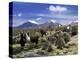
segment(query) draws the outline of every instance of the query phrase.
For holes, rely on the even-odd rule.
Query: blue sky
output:
[[[78,19],[78,6],[72,5],[68,5],[54,4],[50,4],[36,3],[29,3],[25,2],[27,3],[23,2],[13,2],[13,14],[14,15],[10,14],[10,18],[12,15],[13,19],[13,26],[18,26],[24,23],[29,21],[36,24],[40,24],[44,23],[48,21],[53,21],[54,23],[57,22],[63,24],[63,25],[68,24],[74,21],[77,21]]]

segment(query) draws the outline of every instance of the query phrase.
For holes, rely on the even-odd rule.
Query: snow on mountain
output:
[[[50,22],[56,23],[56,20],[50,20]]]
[[[39,23],[33,20],[28,20],[28,22],[35,24],[39,24]]]

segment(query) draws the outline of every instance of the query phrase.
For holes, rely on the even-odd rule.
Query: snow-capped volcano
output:
[[[39,23],[33,20],[28,20],[28,22],[35,24],[39,24]]]
[[[46,22],[45,23],[40,25],[40,27],[53,27],[51,28],[61,25],[55,21],[57,20],[50,20]]]
[[[44,23],[56,23],[56,20],[50,20],[46,22]]]
[[[55,27],[61,25],[55,21],[57,20],[50,20],[42,24],[40,24],[37,22],[33,20],[29,20],[23,24],[18,26],[17,28],[35,28],[42,27],[40,28],[45,27]]]
[[[56,20],[51,20],[48,22],[56,23]]]
[[[20,25],[16,28],[34,28],[38,26],[38,23],[34,21],[29,20],[29,21],[26,22],[21,25]]]

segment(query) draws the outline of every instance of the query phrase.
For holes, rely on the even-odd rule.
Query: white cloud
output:
[[[37,14],[37,16],[45,17],[49,17],[54,19],[55,18],[61,19],[72,20],[78,20],[78,16],[67,15],[65,14],[59,13],[61,14],[54,13],[52,14]]]
[[[35,19],[38,21],[42,19],[40,16],[39,18]]]
[[[19,17],[23,15],[20,13],[16,14],[13,14],[13,17],[18,16]]]
[[[20,12],[18,15],[19,17],[23,15],[21,14]]]
[[[27,20],[30,22],[36,24],[37,24],[39,23],[33,20]]]
[[[50,5],[48,9],[51,11],[52,11],[59,12],[57,11],[62,12],[67,10],[67,8],[66,7],[56,6],[51,5],[51,7]]]
[[[37,16],[45,16],[47,15],[40,13],[42,14],[37,14]]]
[[[55,20],[49,20],[54,23],[57,21]]]

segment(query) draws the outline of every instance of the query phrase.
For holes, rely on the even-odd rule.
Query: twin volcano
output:
[[[42,24],[36,24],[29,21],[27,22],[23,23],[25,24],[20,25],[17,27],[15,28],[23,28],[21,29],[26,28],[33,28],[46,27],[50,27],[48,26],[53,27],[61,25],[60,24],[55,22],[49,21],[50,22],[46,22]]]

